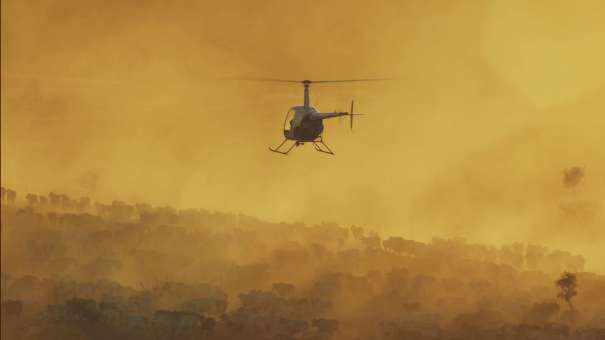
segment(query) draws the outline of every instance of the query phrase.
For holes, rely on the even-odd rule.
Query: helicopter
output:
[[[310,105],[309,96],[309,89],[311,84],[326,83],[337,83],[388,80],[383,78],[363,79],[333,80],[289,80],[277,79],[258,78],[244,80],[251,80],[288,83],[298,83],[304,86],[303,106],[293,106],[287,111],[284,123],[283,131],[284,141],[275,148],[269,147],[270,151],[281,154],[286,155],[295,147],[301,146],[305,143],[311,143],[316,151],[332,155],[334,155],[334,153],[323,140],[322,134],[324,130],[323,120],[336,117],[349,116],[350,128],[353,129],[353,117],[362,114],[354,113],[354,101],[351,101],[350,112],[320,112]],[[289,141],[293,141],[292,145],[286,149],[281,148]]]

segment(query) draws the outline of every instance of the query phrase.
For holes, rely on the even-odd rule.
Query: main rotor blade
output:
[[[320,80],[318,81],[312,80],[311,83],[330,83],[349,82],[355,82],[374,81],[379,81],[392,80],[392,78],[369,78],[365,79],[358,79],[338,80]]]
[[[392,80],[392,78],[374,78],[358,79],[336,80],[292,80],[269,78],[225,78],[228,80],[232,80],[255,81],[277,82],[288,83],[300,83],[304,84],[325,83],[332,83],[353,82],[378,81]]]
[[[302,81],[294,80],[275,79],[271,78],[229,78],[229,80],[234,80],[253,81],[257,81],[276,82],[297,83],[302,83]]]

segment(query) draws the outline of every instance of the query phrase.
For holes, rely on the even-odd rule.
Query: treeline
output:
[[[496,247],[479,244],[469,244],[462,239],[449,239],[433,238],[429,244],[394,236],[382,239],[378,234],[353,225],[349,229],[326,223],[318,226],[306,227],[302,225],[270,224],[242,214],[227,214],[198,209],[181,210],[170,207],[154,207],[145,203],[130,204],[116,200],[108,204],[97,202],[93,204],[89,197],[71,198],[67,195],[50,192],[48,196],[26,193],[27,205],[17,211],[33,214],[40,225],[67,226],[106,224],[108,228],[111,223],[141,224],[145,226],[177,226],[189,228],[200,228],[217,226],[250,230],[261,228],[270,233],[272,228],[279,233],[294,227],[296,234],[301,234],[305,241],[322,243],[328,239],[342,245],[349,237],[359,241],[368,249],[380,249],[401,255],[420,256],[426,253],[438,253],[444,256],[453,256],[508,265],[520,270],[534,270],[559,273],[565,270],[575,272],[584,270],[585,260],[581,255],[574,255],[569,252],[545,247],[540,245],[516,243]],[[15,192],[9,189],[2,188],[3,192]]]
[[[344,227],[331,223],[307,226],[301,223],[269,223],[243,214],[227,214],[196,209],[185,210],[116,201],[106,204],[54,194],[60,200],[27,200],[26,205],[4,200],[2,207],[2,339],[13,339],[340,339],[586,339],[602,339],[605,331],[605,276],[584,272],[584,260],[581,256],[536,245],[514,244],[497,247],[468,243],[463,240],[435,238],[426,243],[395,236],[385,237],[358,226]],[[577,296],[572,297],[573,305],[557,297],[561,293],[555,283],[563,271],[574,272],[577,279]]]

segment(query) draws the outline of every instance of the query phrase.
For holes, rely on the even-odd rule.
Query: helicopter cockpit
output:
[[[294,108],[290,108],[287,113],[285,118],[284,125],[284,135],[287,135],[292,128],[293,128],[294,124],[295,111]]]

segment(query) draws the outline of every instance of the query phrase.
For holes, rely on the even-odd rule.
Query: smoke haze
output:
[[[358,1],[304,2],[282,1],[71,1],[2,1],[2,113],[1,120],[2,184],[23,193],[58,191],[105,201],[112,199],[243,213],[274,221],[334,222],[358,225],[411,239],[428,240],[433,236],[456,237],[492,244],[536,242],[586,255],[588,270],[605,271],[600,240],[604,240],[605,156],[604,152],[605,44],[605,3],[596,0],[536,2],[514,1],[382,1],[374,4]],[[288,107],[302,103],[301,86],[222,80],[231,77],[267,77],[293,79],[341,79],[371,77],[396,77],[388,82],[312,86],[310,103],[322,111],[346,110],[352,98],[361,114],[352,133],[345,121],[328,121],[324,139],[337,154],[330,158],[304,146],[285,158],[266,151],[281,141],[281,125]],[[565,170],[576,165],[586,170],[583,180],[571,189],[563,184]]]

